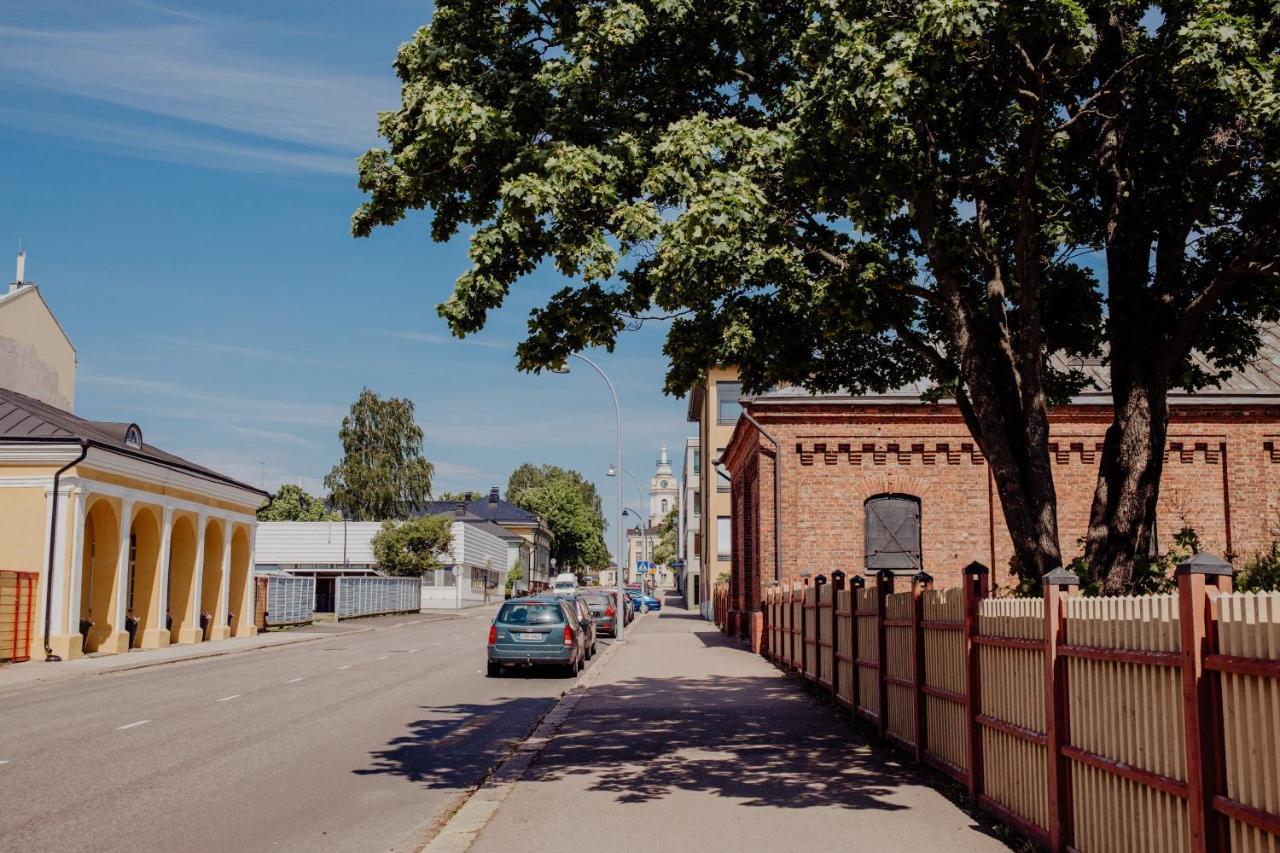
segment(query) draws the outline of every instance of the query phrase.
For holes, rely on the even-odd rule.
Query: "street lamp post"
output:
[[[625,593],[622,574],[622,561],[625,557],[625,530],[623,519],[622,483],[618,479],[617,500],[618,570],[616,574],[617,600],[617,614],[615,620],[615,642],[619,644],[625,643],[624,597]],[[614,404],[616,424],[616,464],[619,470],[622,466],[622,444],[620,404],[614,387],[608,376],[594,361],[583,355],[571,352],[570,357],[579,359],[595,370],[607,384]],[[558,373],[569,373],[567,365],[552,371]]]
[[[629,513],[637,519],[641,536],[641,562],[647,564],[651,559],[648,545],[646,525],[644,519],[637,513],[629,509],[624,509],[624,515]],[[645,588],[645,583],[643,575],[640,580],[641,593],[644,594]],[[647,611],[647,606],[642,599],[641,603],[642,607],[642,611]],[[645,573],[649,567],[645,565]]]

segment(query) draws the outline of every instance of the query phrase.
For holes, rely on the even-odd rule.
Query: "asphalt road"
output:
[[[317,642],[0,691],[0,850],[411,850],[512,745],[522,737],[573,681],[548,675],[484,677],[484,645],[491,613],[487,608],[456,619],[413,623],[414,616],[387,617],[362,626],[373,630],[333,634]]]

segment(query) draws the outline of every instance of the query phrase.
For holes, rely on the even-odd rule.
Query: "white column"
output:
[[[224,536],[222,558],[222,567],[217,611],[214,615],[216,632],[211,635],[215,638],[224,639],[229,635],[227,620],[229,608],[229,590],[231,566],[231,546],[233,531],[233,523],[231,519],[222,520]]]
[[[84,530],[87,513],[87,505],[88,493],[82,488],[76,490],[76,499],[74,503],[71,556],[67,574],[69,583],[67,615],[69,633],[74,634],[79,632],[79,622],[82,600],[84,549]]]
[[[126,619],[128,612],[129,563],[130,534],[134,502],[131,498],[123,498],[122,502],[119,523],[119,548],[117,558],[115,576],[116,581],[114,613],[109,616],[113,630],[114,640],[107,643],[112,651],[127,651]]]
[[[173,521],[173,508],[167,505],[163,507],[161,523],[161,537],[156,578],[156,594],[157,600],[151,615],[151,623],[155,630],[167,633],[165,628],[169,599],[171,540]],[[169,637],[162,637],[162,644],[169,643]]]
[[[197,528],[195,561],[193,582],[194,588],[194,616],[195,624],[198,628],[202,604],[202,596],[204,561],[205,541],[207,518],[204,513],[200,513],[197,518]]]
[[[245,606],[250,612],[240,616],[242,623],[248,625],[248,636],[256,635],[257,631],[256,618],[256,605],[255,594],[256,590],[255,573],[256,547],[256,524],[250,524],[249,529],[249,540],[248,563],[245,580],[246,588],[244,596]]]
[[[48,584],[48,579],[41,585],[47,588],[46,594],[54,596],[50,610],[50,636],[63,636],[66,632],[67,583],[68,579],[66,553],[67,543],[64,532],[67,528],[67,523],[70,501],[70,489],[63,486],[55,496],[51,490],[45,493],[49,499],[50,516],[46,519],[46,529],[44,563],[39,570],[43,572],[49,569],[48,549],[51,538],[49,534],[55,500],[57,504],[57,522],[58,528],[53,537],[53,585]],[[44,607],[44,601],[39,601],[40,607]]]

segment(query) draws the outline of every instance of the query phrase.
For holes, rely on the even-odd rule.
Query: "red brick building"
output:
[[[781,465],[780,565],[776,569],[783,581],[840,569],[851,575],[887,567],[908,575],[923,567],[942,586],[958,584],[961,568],[975,559],[993,568],[993,584],[1009,584],[1012,549],[989,468],[953,404],[921,402],[918,388],[879,396],[814,396],[797,389],[784,389],[741,401],[746,416],[739,419],[721,460],[732,478],[731,610],[757,611],[763,589],[775,579],[774,470]],[[1171,423],[1156,528],[1156,548],[1163,553],[1185,524],[1196,528],[1205,549],[1238,561],[1269,547],[1275,534],[1280,491],[1280,340],[1270,336],[1264,357],[1218,390],[1170,395]],[[1064,558],[1076,556],[1086,529],[1103,437],[1111,419],[1109,393],[1088,391],[1052,412],[1051,442]],[[1099,388],[1105,388],[1106,372],[1098,364],[1086,364]],[[778,451],[752,422],[752,418],[778,443]]]

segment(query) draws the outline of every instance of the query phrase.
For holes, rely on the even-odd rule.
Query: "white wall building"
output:
[[[681,492],[679,530],[677,553],[684,566],[680,576],[680,586],[686,598],[686,605],[692,609],[700,603],[698,597],[700,589],[699,579],[701,574],[700,551],[700,539],[702,503],[700,470],[702,465],[699,438],[690,437],[686,439],[681,469]]]
[[[507,541],[488,529],[489,523],[477,523],[458,520],[451,523],[452,541],[449,554],[443,558],[445,566],[427,574],[423,580],[422,609],[458,609],[502,600],[504,595],[503,585],[509,561],[509,551]]]

